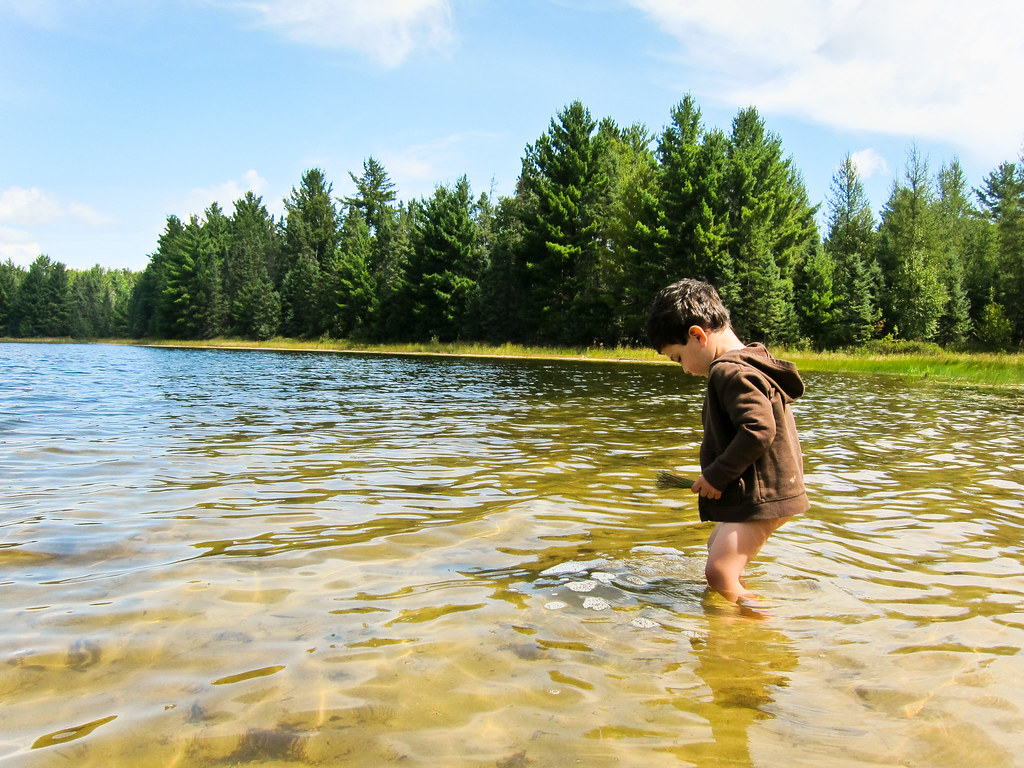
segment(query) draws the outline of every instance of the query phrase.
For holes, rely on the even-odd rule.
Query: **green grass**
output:
[[[772,349],[775,356],[793,361],[803,371],[887,374],[926,380],[1003,387],[1024,387],[1024,353],[1002,353],[949,352],[933,345],[888,344],[876,343],[867,349],[838,352],[817,352],[802,350]],[[282,338],[260,341],[226,338],[199,341],[103,340],[92,343],[137,344],[172,347],[354,352],[381,354],[407,354],[494,357],[512,357],[672,364],[651,349],[626,347],[597,347],[575,348],[537,347],[508,344],[450,343],[364,344],[342,340],[303,340]],[[71,342],[70,339],[33,340]],[[21,341],[13,338],[0,341]]]
[[[947,352],[938,347],[912,347],[910,352],[897,347],[889,354],[875,351],[818,352],[798,350],[774,349],[776,356],[793,361],[803,371],[888,374],[923,379],[1002,386],[1024,386],[1024,354],[967,353]],[[539,347],[508,344],[494,346],[476,343],[450,343],[362,344],[339,340],[301,340],[279,338],[261,342],[232,339],[219,339],[197,342],[156,342],[176,346],[335,351],[351,351],[386,354],[411,354],[498,357],[519,357],[621,362],[671,363],[651,349],[626,347],[597,347],[575,348]]]
[[[1002,354],[967,352],[962,353],[942,352],[931,354],[879,354],[851,352],[824,352],[776,351],[777,356],[792,360],[803,371],[891,374],[914,378],[1005,387],[1024,387],[1024,355],[1017,353]]]
[[[224,338],[196,341],[146,340],[130,343],[159,346],[197,348],[258,349],[269,350],[358,352],[380,354],[410,354],[479,357],[519,357],[624,362],[668,362],[652,350],[624,347],[605,348],[601,347],[576,348],[572,347],[538,347],[513,344],[491,345],[479,343],[453,342],[449,343],[437,342],[370,344],[336,339],[304,340],[281,337],[264,341]]]

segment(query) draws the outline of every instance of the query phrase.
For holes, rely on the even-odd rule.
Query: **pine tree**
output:
[[[372,237],[385,228],[393,218],[396,199],[395,185],[390,179],[382,164],[371,156],[363,162],[363,174],[360,178],[350,171],[349,176],[356,185],[357,191],[355,195],[343,201],[346,205],[359,211]]]
[[[474,206],[467,177],[461,177],[452,188],[439,186],[432,197],[424,203],[422,216],[414,236],[412,254],[407,275],[412,334],[421,339],[436,338],[444,342],[475,335],[479,327],[479,281],[483,268],[473,213]]]
[[[31,264],[21,281],[10,315],[9,321],[12,334],[16,337],[29,338],[45,335],[50,323],[51,309],[50,305],[51,295],[49,286],[53,265],[48,256],[40,254]]]
[[[150,260],[132,289],[128,307],[127,332],[129,336],[135,339],[157,335],[157,317],[160,293],[158,285],[158,269],[154,254]]]
[[[954,159],[951,163],[940,170],[938,177],[938,195],[936,206],[937,241],[940,279],[946,290],[947,302],[939,321],[937,341],[943,344],[961,344],[966,340],[971,329],[970,306],[966,285],[965,270],[969,260],[967,252],[971,241],[971,228],[978,218],[969,201],[965,176],[958,160]]]
[[[72,304],[72,275],[62,262],[52,262],[47,255],[39,255],[22,276],[13,276],[11,283],[17,283],[17,289],[9,303],[8,322],[10,332],[17,337],[62,337],[70,335],[70,323]]]
[[[600,279],[613,310],[605,341],[609,343],[641,343],[647,310],[652,298],[669,279],[665,266],[665,245],[668,239],[667,221],[661,203],[657,160],[651,148],[651,136],[644,126],[637,124],[620,129],[609,120],[602,123],[608,150],[603,154],[606,160],[607,202],[602,217],[604,221],[605,248]]]
[[[767,229],[753,229],[744,244],[739,256],[744,269],[738,280],[740,295],[737,312],[732,313],[734,326],[741,337],[770,343],[789,342],[796,340],[796,321],[793,303],[793,284],[791,279],[783,275],[771,249]]]
[[[793,279],[797,268],[817,244],[818,235],[814,217],[815,209],[809,204],[805,187],[790,158],[783,158],[781,139],[765,130],[764,123],[754,108],[740,111],[734,121],[730,140],[726,178],[729,207],[729,229],[727,246],[732,256],[736,284],[722,278],[719,291],[732,309],[735,326],[742,335],[759,329],[769,341],[792,341],[796,333],[792,303]],[[767,314],[753,309],[755,303],[771,302],[773,309]],[[772,285],[767,297],[758,292]],[[767,316],[773,318],[771,325],[765,326]],[[788,309],[783,311],[783,302],[788,302]],[[777,267],[777,281],[773,276]]]
[[[71,338],[122,338],[129,335],[129,308],[134,288],[140,276],[126,269],[118,270],[108,270],[96,265],[90,269],[83,271],[70,270],[71,282],[70,308],[68,326]]]
[[[321,309],[323,301],[319,293],[320,272],[334,256],[340,240],[340,221],[332,194],[332,185],[328,183],[322,170],[313,167],[303,175],[298,189],[293,188],[290,197],[285,200],[284,251],[285,272],[280,291],[286,331],[290,335],[310,337],[318,335],[325,330]]]
[[[522,341],[526,338],[523,321],[527,282],[525,275],[523,258],[528,205],[523,184],[519,183],[516,196],[500,198],[494,214],[494,234],[485,268],[481,278],[481,309],[482,337],[492,342]]]
[[[733,236],[730,219],[729,162],[729,139],[721,130],[715,130],[705,134],[698,158],[697,175],[695,182],[697,203],[694,211],[693,244],[693,276],[715,285],[727,306],[735,306],[739,299],[737,279],[737,264],[732,252]]]
[[[374,279],[373,292],[374,296],[373,307],[369,328],[373,337],[379,340],[408,338],[408,309],[403,302],[407,292],[406,275],[413,248],[413,236],[422,213],[422,206],[417,200],[393,209],[391,218],[382,220],[381,226],[372,236],[371,260],[369,266]]]
[[[979,344],[985,349],[1002,351],[1010,348],[1013,336],[1013,327],[1002,305],[990,298],[989,302],[985,305],[976,328],[975,337]]]
[[[968,235],[966,250],[966,261],[964,267],[964,286],[970,310],[970,321],[972,327],[976,332],[988,305],[993,300],[999,280],[999,257],[995,227],[980,213],[978,217],[971,221],[967,229]]]
[[[303,175],[298,189],[293,188],[290,196],[284,201],[286,213],[285,222],[285,246],[289,267],[293,266],[301,254],[306,254],[314,258],[318,266],[322,266],[335,252],[340,238],[340,222],[332,194],[332,185],[327,181],[323,171],[318,168],[312,168]]]
[[[939,332],[939,322],[949,298],[941,277],[937,230],[933,205],[935,197],[928,174],[927,163],[915,146],[909,154],[903,184],[897,182],[883,212],[879,233],[879,263],[882,270],[884,284],[883,301],[884,315],[891,332],[899,338],[917,341],[933,341]]]
[[[847,155],[833,177],[828,200],[828,233],[823,247],[834,265],[833,289],[834,301],[833,321],[824,336],[825,344],[842,346],[862,344],[871,338],[881,317],[878,305],[881,275],[875,259],[876,239],[874,214],[851,156]],[[805,319],[804,332],[813,337],[813,318],[808,315]]]
[[[276,336],[281,324],[281,302],[280,295],[272,283],[266,270],[255,263],[252,267],[253,273],[243,282],[232,303],[232,314],[236,332],[243,336],[257,340],[266,340]]]
[[[135,287],[141,278],[141,274],[127,269],[108,270],[105,275],[105,282],[104,307],[103,315],[106,325],[102,333],[103,337],[122,338],[130,336],[130,309]]]
[[[160,298],[161,333],[169,338],[180,339],[210,338],[214,333],[222,307],[220,300],[220,278],[208,233],[194,214],[178,236],[169,241],[167,250],[163,255],[163,283]]]
[[[524,322],[531,337],[546,342],[577,344],[589,344],[607,326],[608,308],[602,299],[602,287],[599,282],[601,250],[598,213],[607,182],[601,155],[605,148],[600,136],[595,136],[596,123],[587,109],[577,100],[552,119],[548,132],[528,147],[523,164],[522,182],[536,204],[528,208],[522,256],[527,290]]]
[[[7,259],[6,262],[0,263],[0,335],[7,334],[14,335],[11,324],[20,285],[26,274],[24,270],[13,263],[12,259]]]
[[[721,282],[721,275],[712,276],[713,270],[705,259],[708,254],[702,244],[698,227],[710,224],[705,217],[713,214],[712,209],[717,209],[714,193],[714,180],[706,176],[706,163],[714,165],[713,148],[722,146],[715,139],[710,147],[703,146],[704,134],[701,111],[689,94],[671,110],[671,121],[664,129],[658,141],[657,158],[659,162],[660,204],[664,212],[665,241],[664,248],[664,264],[659,271],[659,287],[684,277],[699,278],[716,282]]]
[[[374,278],[370,270],[373,245],[370,230],[359,208],[351,205],[344,219],[341,242],[333,260],[327,270],[327,304],[325,311],[329,333],[336,338],[358,338],[366,335],[370,320],[375,310]]]
[[[310,250],[305,250],[298,255],[286,276],[281,291],[284,330],[287,335],[293,337],[312,338],[320,335],[325,330],[322,312],[321,269],[315,253]]]
[[[261,199],[249,190],[244,197],[235,202],[235,209],[230,222],[229,246],[225,260],[224,280],[228,314],[228,324],[232,333],[255,339],[266,339],[278,334],[281,318],[281,296],[274,286],[273,276],[278,268],[283,244],[279,226],[263,204]]]
[[[479,305],[476,319],[477,325],[474,337],[479,340],[484,338],[485,331],[484,322],[483,293],[483,286],[492,261],[499,231],[498,208],[493,201],[492,197],[494,189],[491,194],[481,193],[476,202],[473,212],[473,219],[476,236],[476,247],[477,251],[476,260],[479,265],[478,285]]]
[[[370,315],[361,324],[361,332],[379,340],[401,337],[405,333],[407,318],[402,316],[407,309],[400,306],[400,298],[404,290],[404,276],[411,249],[410,235],[416,213],[414,204],[407,208],[398,203],[395,187],[382,164],[370,156],[363,164],[363,174],[359,178],[350,172],[350,177],[356,185],[356,194],[344,200],[347,206],[358,211],[368,229],[370,240],[370,250],[366,265],[373,279]]]
[[[105,287],[104,270],[97,264],[90,270],[77,273],[73,282],[69,326],[70,336],[77,339],[92,338],[109,335],[105,330],[106,323],[103,316]]]
[[[181,259],[180,244],[186,227],[176,215],[169,215],[164,230],[159,237],[157,249],[153,255],[133,298],[134,308],[134,326],[138,335],[149,335],[161,337],[173,337],[178,314],[175,305],[175,296],[178,286],[170,283],[172,273],[177,274],[181,269],[175,265]]]
[[[224,295],[222,270],[223,254],[227,247],[227,232],[228,222],[217,205],[213,205],[206,214],[213,216],[216,223],[212,228],[209,219],[201,223],[202,235],[196,246],[195,258],[196,270],[191,289],[198,326],[195,332],[198,338],[207,339],[224,334],[228,310]]]
[[[72,294],[72,278],[65,265],[58,261],[51,265],[45,293],[46,316],[41,335],[48,337],[64,337],[70,335],[70,317]]]
[[[794,291],[795,295],[794,299],[798,325],[803,337],[809,339],[819,349],[830,347],[836,343],[836,335],[840,324],[837,320],[840,309],[836,294],[836,281],[837,268],[835,262],[829,252],[822,246],[817,246],[798,268]]]
[[[977,194],[985,216],[995,229],[996,268],[998,273],[994,299],[1004,308],[1013,328],[1014,339],[1018,341],[1024,340],[1024,154],[1019,164],[1004,162],[985,179]]]
[[[731,250],[730,209],[728,182],[730,141],[721,130],[704,131],[701,120],[701,112],[689,94],[671,112],[672,119],[660,137],[657,153],[660,171],[660,204],[664,212],[664,225],[667,235],[664,244],[664,265],[659,278],[661,285],[686,277],[700,279],[715,285],[727,304],[734,305],[738,300],[734,254]]]

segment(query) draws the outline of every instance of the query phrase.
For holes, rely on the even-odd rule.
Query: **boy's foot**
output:
[[[762,620],[774,618],[767,605],[752,595],[744,595],[737,599],[736,605],[741,615],[748,618]]]

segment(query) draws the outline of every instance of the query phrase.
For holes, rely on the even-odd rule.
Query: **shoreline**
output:
[[[674,364],[650,349],[625,347],[576,349],[456,343],[370,344],[353,344],[345,340],[321,341],[277,338],[264,341],[218,338],[199,341],[157,340],[41,338],[35,339],[0,338],[0,343],[43,343],[98,344],[160,348],[284,352],[327,352],[344,354],[449,357],[477,359],[521,359],[608,363]],[[910,353],[889,354],[845,352],[817,352],[771,348],[777,357],[794,362],[802,372],[824,372],[893,375],[944,383],[981,385],[1017,389],[1024,388],[1024,353],[936,352],[932,354]]]

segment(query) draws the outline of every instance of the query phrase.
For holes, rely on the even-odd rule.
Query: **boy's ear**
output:
[[[708,338],[707,333],[704,329],[697,325],[691,325],[688,331],[688,337],[696,341],[703,346],[707,343]]]

